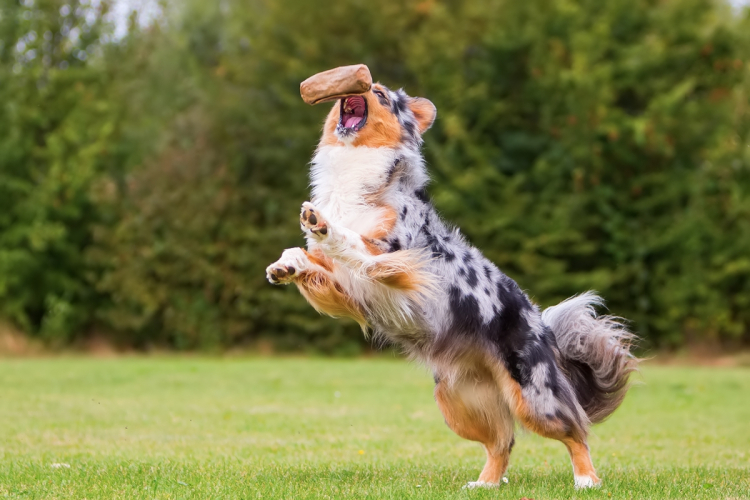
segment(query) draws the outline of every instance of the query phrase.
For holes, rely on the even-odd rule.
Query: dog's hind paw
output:
[[[311,234],[319,240],[326,238],[329,233],[329,227],[327,222],[324,217],[316,207],[311,202],[304,202],[301,209],[300,220],[301,229],[307,234]]]

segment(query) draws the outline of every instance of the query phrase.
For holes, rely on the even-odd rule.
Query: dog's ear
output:
[[[427,99],[418,97],[410,98],[409,103],[409,107],[413,113],[416,119],[420,134],[422,134],[431,127],[436,117],[437,110],[433,103]]]

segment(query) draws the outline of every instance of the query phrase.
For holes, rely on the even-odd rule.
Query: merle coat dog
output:
[[[286,249],[279,260],[268,267],[266,275],[272,284],[294,283],[314,308],[327,315],[351,317],[372,334],[402,347],[409,356],[426,364],[434,372],[436,400],[448,426],[460,436],[483,444],[488,460],[474,486],[497,485],[504,476],[514,441],[515,422],[540,435],[562,441],[570,452],[576,488],[599,485],[587,444],[588,427],[610,415],[624,399],[630,373],[637,368],[638,360],[629,353],[632,336],[615,317],[598,316],[593,308],[603,301],[591,292],[580,294],[542,312],[515,283],[438,216],[425,191],[428,177],[421,152],[422,134],[432,125],[437,112],[432,102],[375,84],[367,93],[338,100],[329,114],[311,166],[312,201],[302,204],[301,225],[307,240],[307,248]]]

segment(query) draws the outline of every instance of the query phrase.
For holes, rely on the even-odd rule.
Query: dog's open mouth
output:
[[[367,118],[367,105],[366,100],[362,95],[357,95],[341,99],[341,112],[339,124],[346,132],[357,131],[361,130],[365,125]]]

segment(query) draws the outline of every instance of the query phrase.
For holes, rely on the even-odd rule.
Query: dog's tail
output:
[[[609,316],[598,316],[593,306],[601,306],[605,301],[593,292],[587,292],[568,299],[543,311],[542,320],[554,333],[561,356],[560,364],[573,386],[579,403],[593,423],[601,422],[616,410],[623,400],[629,387],[629,375],[637,369],[639,360],[629,352],[636,337],[626,329],[620,318]]]

